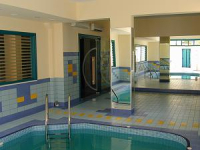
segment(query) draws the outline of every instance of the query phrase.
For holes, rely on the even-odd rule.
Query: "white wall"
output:
[[[186,72],[199,71],[200,69],[200,47],[198,46],[185,47],[183,46],[171,46],[170,49],[170,72]],[[191,49],[191,68],[182,68],[182,49],[185,49],[183,48],[187,49]]]

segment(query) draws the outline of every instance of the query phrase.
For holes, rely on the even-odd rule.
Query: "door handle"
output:
[[[95,85],[96,83],[96,59],[93,55],[92,60],[92,85]]]

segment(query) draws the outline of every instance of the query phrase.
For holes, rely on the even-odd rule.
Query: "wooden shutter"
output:
[[[0,34],[0,82],[12,82],[21,80],[28,79],[32,78],[31,49],[31,37],[29,36],[14,35],[4,34]]]

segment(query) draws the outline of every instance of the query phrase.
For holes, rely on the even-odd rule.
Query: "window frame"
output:
[[[19,80],[15,81],[5,82],[0,82],[0,86],[3,85],[7,85],[11,84],[24,82],[36,80],[38,79],[37,72],[37,48],[36,43],[37,45],[36,40],[36,33],[21,32],[15,31],[0,30],[0,34],[13,35],[28,36],[31,38],[31,60],[32,74],[32,78]]]
[[[140,47],[140,61],[137,62],[143,62],[147,61],[147,45],[142,45],[136,44],[135,47],[135,55],[136,53],[136,47]],[[145,49],[144,48],[145,52],[145,60],[141,61],[141,49],[143,46]],[[137,57],[137,56],[136,55],[136,57]]]
[[[111,48],[112,56],[111,54],[112,59],[110,60],[112,60],[111,65],[111,67],[116,67],[116,53],[115,40],[111,40]]]
[[[200,46],[200,44],[195,44],[195,41],[200,41],[200,39],[171,39],[170,42],[170,46],[196,46]],[[171,41],[175,41],[176,43],[177,44],[173,45],[171,43]],[[188,44],[186,45],[183,44],[183,41],[187,41]],[[190,42],[193,42],[193,45],[190,45]],[[180,41],[180,45],[178,43],[177,45],[178,41]]]

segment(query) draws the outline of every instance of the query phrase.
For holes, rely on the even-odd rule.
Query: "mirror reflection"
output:
[[[135,49],[136,67],[136,71],[135,73],[136,77],[134,81],[136,88],[139,92],[140,90],[145,88],[146,91],[153,89],[178,90],[178,91],[185,90],[196,90],[198,87],[198,82],[200,74],[200,60],[199,62],[200,54],[200,44],[198,36],[170,36],[166,37],[135,37]]]
[[[129,109],[131,109],[132,91],[132,82],[130,82],[131,68],[131,28],[114,28],[116,29],[111,29],[111,67],[111,77],[112,81],[111,84],[111,92],[112,108]]]

